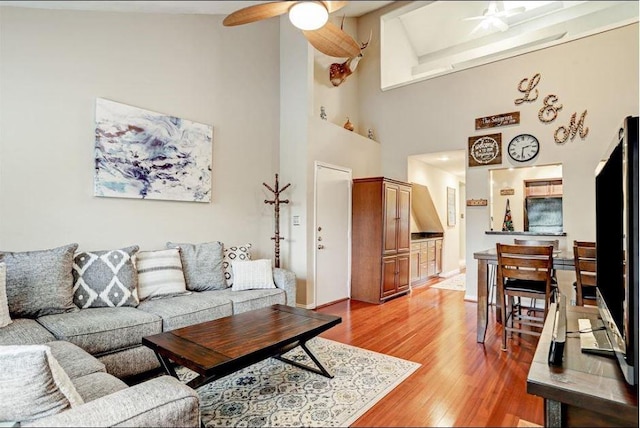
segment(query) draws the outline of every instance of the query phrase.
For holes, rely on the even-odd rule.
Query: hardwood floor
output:
[[[525,336],[509,340],[507,353],[500,350],[502,330],[491,314],[485,344],[476,344],[476,303],[463,301],[464,292],[430,288],[433,282],[413,290],[410,295],[400,297],[379,305],[355,301],[344,301],[318,309],[318,312],[342,316],[343,322],[321,335],[326,338],[423,364],[419,369],[355,422],[352,426],[516,426],[522,421],[543,425],[543,400],[526,393],[526,378],[535,349],[537,337]]]

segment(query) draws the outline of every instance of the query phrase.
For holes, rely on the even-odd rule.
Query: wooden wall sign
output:
[[[514,195],[514,191],[515,192],[513,188],[505,188],[507,189],[502,189],[500,190],[500,194],[501,196],[510,195]]]
[[[493,134],[473,137],[469,137],[468,142],[468,163],[469,167],[489,165],[502,163],[501,133]]]
[[[475,129],[477,130],[498,127],[511,125],[520,123],[520,112],[509,112],[511,113],[506,113],[490,116],[475,119]]]
[[[487,206],[488,204],[488,200],[486,199],[470,199],[466,201],[466,205],[469,206]]]

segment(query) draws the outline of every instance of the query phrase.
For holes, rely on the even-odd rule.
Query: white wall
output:
[[[83,250],[97,250],[137,244],[143,249],[163,248],[167,241],[203,242],[217,239],[228,244],[253,242],[256,256],[273,257],[273,209],[262,201],[269,196],[261,182],[271,183],[278,168],[279,136],[279,22],[268,20],[245,26],[224,29],[219,16],[189,15],[168,15],[40,10],[0,6],[0,221],[0,249],[17,251],[49,248],[77,241]],[[212,203],[196,203],[93,197],[93,163],[95,98],[100,97],[213,125]]]
[[[542,146],[536,164],[563,163],[566,242],[592,235],[595,218],[594,205],[594,170],[601,155],[609,144],[623,118],[628,115],[638,115],[638,23],[549,48],[383,92],[380,88],[379,43],[368,52],[370,61],[362,64],[360,71],[360,120],[372,122],[382,146],[382,171],[385,176],[402,180],[407,178],[407,157],[414,154],[467,149],[468,137],[484,134],[474,129],[475,118],[514,111],[521,111],[521,125],[494,129],[502,134],[503,146],[517,134],[526,132],[537,136]],[[477,295],[476,268],[473,253],[493,246],[505,237],[484,234],[489,226],[489,207],[467,207],[466,220],[467,299],[474,300]],[[560,146],[553,141],[553,132],[559,125],[568,125],[570,114],[588,110],[586,125],[591,129],[585,140],[578,138]],[[466,185],[466,199],[490,199],[489,167],[467,168]],[[543,78],[538,86],[540,99],[535,103],[514,104],[514,100],[522,95],[516,90],[522,78],[530,78],[538,72]],[[540,123],[537,114],[543,98],[549,94],[556,94],[564,107],[557,120],[551,124]],[[379,12],[363,16],[358,22],[360,34],[374,28],[374,42],[379,39]],[[494,167],[505,167],[511,165],[504,156],[502,164]]]
[[[410,158],[408,160],[408,181],[426,186],[429,190],[440,221],[444,229],[443,250],[443,257],[442,276],[448,276],[459,271],[459,258],[460,244],[459,240],[460,228],[460,216],[458,210],[458,199],[460,195],[459,186],[459,178],[447,172],[426,164],[423,162]],[[455,188],[456,194],[456,224],[452,226],[447,225],[447,187]]]
[[[332,63],[344,63],[347,59],[330,57],[314,49],[314,61],[313,80],[314,84],[313,105],[313,117],[320,118],[321,106],[325,107],[328,122],[342,127],[348,118],[354,126],[354,132],[367,136],[367,129],[361,122],[359,116],[358,101],[359,91],[358,76],[360,63],[353,72],[339,87],[334,87],[329,80],[329,69]],[[344,18],[344,31],[357,39],[357,20],[353,18]],[[330,18],[333,24],[340,26],[343,18],[334,15]],[[367,49],[365,49],[361,63],[368,60],[366,59]]]

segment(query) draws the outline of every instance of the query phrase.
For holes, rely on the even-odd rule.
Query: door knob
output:
[[[320,244],[319,243],[317,247],[318,249],[319,250],[324,249],[324,245]]]

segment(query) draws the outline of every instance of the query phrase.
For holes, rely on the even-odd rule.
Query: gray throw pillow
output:
[[[47,315],[76,311],[77,307],[73,304],[73,278],[72,274],[73,256],[78,244],[74,243],[68,245],[46,250],[19,252],[0,252],[4,257],[4,261],[6,265],[6,290],[10,313],[12,318],[35,318]]]
[[[83,401],[69,377],[52,354],[50,348],[45,345],[23,345],[21,346],[0,346],[0,383],[3,397],[0,401],[0,421],[28,421],[54,415],[70,408],[82,405]]]
[[[137,289],[138,281],[137,271],[133,261],[133,257],[139,249],[138,245],[120,249],[86,252],[81,252],[75,255],[73,266],[73,301],[80,309],[106,307],[137,306],[139,302]]]
[[[215,290],[228,288],[225,278],[223,268],[223,243],[215,241],[206,243],[196,244],[167,242],[167,248],[180,248],[180,252],[187,288],[189,290],[198,291]]]

